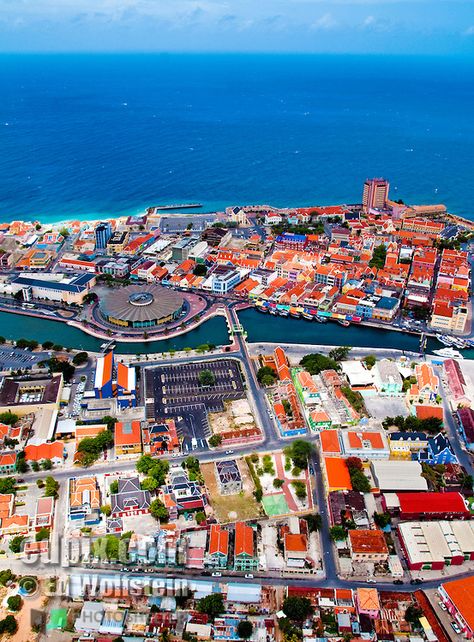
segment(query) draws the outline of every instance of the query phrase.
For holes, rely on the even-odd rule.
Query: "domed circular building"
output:
[[[173,321],[181,314],[185,301],[183,296],[179,293],[158,285],[131,285],[121,288],[111,289],[101,296],[99,302],[99,310],[104,319],[110,323],[121,327],[146,328],[157,326]]]

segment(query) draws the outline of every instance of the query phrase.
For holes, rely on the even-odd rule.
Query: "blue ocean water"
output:
[[[393,197],[412,202],[445,202],[451,211],[471,217],[474,188],[474,123],[474,60],[411,57],[267,55],[162,55],[4,55],[0,57],[0,221],[18,217],[47,220],[138,212],[155,203],[200,201],[206,211],[237,203],[269,202],[275,205],[359,202],[365,177],[382,174],[391,180]]]

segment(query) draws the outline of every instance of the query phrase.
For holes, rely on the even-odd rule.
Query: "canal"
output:
[[[248,342],[278,342],[331,345],[342,345],[418,351],[420,338],[416,335],[355,325],[345,328],[336,323],[329,322],[325,324],[264,314],[250,308],[238,312],[239,319],[248,334]],[[61,322],[4,312],[0,312],[0,335],[6,338],[15,340],[20,338],[35,339],[41,343],[49,340],[67,347],[90,351],[100,351],[100,347],[104,340],[95,338],[76,328]],[[224,345],[229,343],[226,321],[223,317],[219,316],[210,319],[193,330],[174,338],[157,341],[134,343],[117,342],[117,352],[125,354],[140,354],[183,349],[187,347],[193,348],[206,343]],[[436,340],[429,339],[427,349],[428,353],[443,346]],[[474,350],[464,350],[463,357],[474,360]]]

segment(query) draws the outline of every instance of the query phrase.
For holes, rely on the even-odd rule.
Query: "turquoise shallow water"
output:
[[[2,55],[0,65],[0,221],[15,218],[54,220],[136,212],[153,203],[200,201],[208,211],[234,203],[268,202],[280,205],[360,201],[362,183],[367,176],[386,175],[392,181],[392,195],[413,202],[445,202],[453,212],[470,216],[474,181],[473,161],[474,65],[473,60],[412,57],[267,55]]]
[[[417,351],[419,344],[418,336],[391,331],[387,331],[352,325],[346,329],[335,323],[323,324],[262,314],[252,309],[239,311],[239,318],[248,334],[248,342],[281,342],[389,348],[404,350]],[[50,319],[39,319],[23,315],[0,312],[0,335],[10,339],[33,338],[41,342],[52,340],[67,347],[98,352],[103,341],[90,336],[78,329]],[[226,345],[229,341],[226,322],[222,317],[214,317],[188,333],[172,339],[145,343],[117,343],[117,351],[121,353],[140,354],[178,350],[188,347],[195,347],[204,343],[212,343],[216,345]],[[433,340],[429,343],[429,350],[442,347],[437,341]],[[474,351],[464,351],[465,358],[474,358]]]

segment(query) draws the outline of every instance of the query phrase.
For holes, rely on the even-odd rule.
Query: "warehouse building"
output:
[[[426,491],[428,488],[426,479],[421,476],[422,472],[422,467],[420,463],[416,461],[379,460],[371,462],[371,467],[372,473],[376,487],[383,491]]]
[[[463,564],[464,560],[474,560],[474,524],[469,521],[458,521],[412,522],[400,523],[398,527],[400,543],[407,559],[408,567],[412,570],[441,570],[446,566]]]

